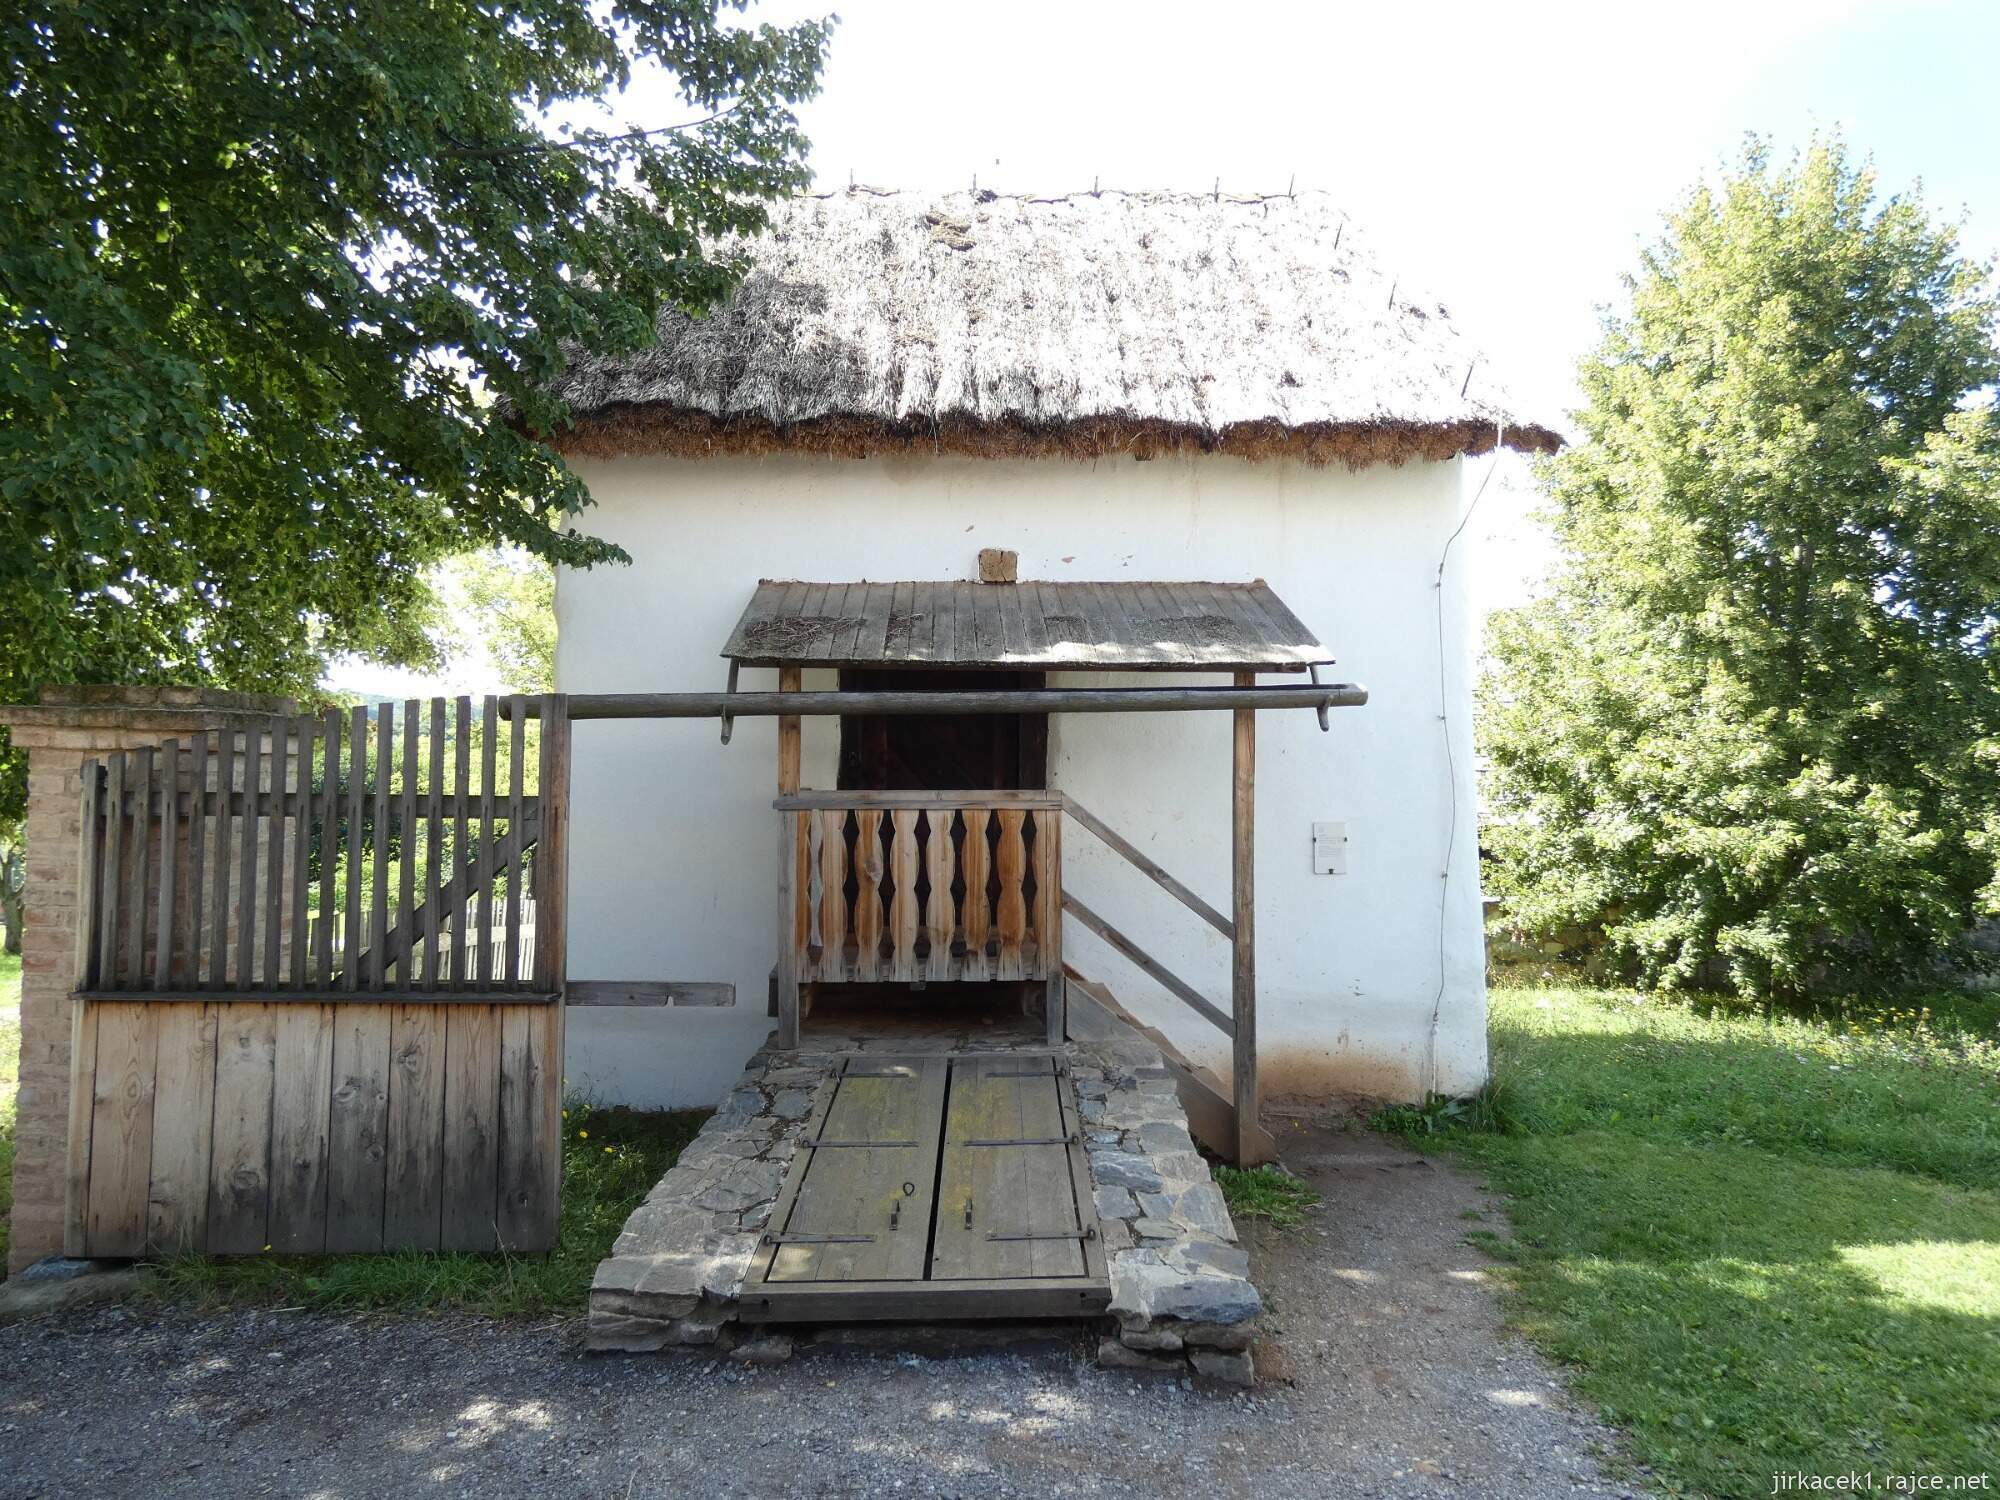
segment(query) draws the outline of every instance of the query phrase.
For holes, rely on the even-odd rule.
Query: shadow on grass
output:
[[[654,1112],[590,1108],[574,1101],[565,1111],[560,1233],[556,1249],[541,1255],[399,1252],[385,1255],[267,1256],[218,1259],[184,1256],[160,1263],[148,1290],[161,1299],[210,1304],[244,1303],[324,1310],[459,1310],[503,1316],[582,1312],[593,1275],[628,1217],[698,1131],[708,1111]]]
[[[1923,1007],[1889,1006],[1828,1022],[1600,992],[1495,990],[1492,999],[1497,1130],[1444,1129],[1417,1142],[1446,1145],[1484,1170],[1509,1196],[1515,1239],[1479,1238],[1511,1265],[1512,1315],[1541,1347],[1578,1370],[1574,1385],[1627,1433],[1630,1449],[1672,1492],[1768,1496],[1779,1473],[1982,1474],[2000,1448],[2000,1057],[1980,1004],[1959,1011],[1943,1030]],[[1389,1120],[1410,1131],[1420,1111]]]
[[[1576,1387],[1630,1434],[1635,1454],[1680,1482],[1716,1495],[1768,1495],[1778,1472],[1983,1473],[2000,1444],[2000,1197],[1878,1169],[1823,1167],[1752,1147],[1666,1144],[1601,1131],[1554,1137],[1466,1138],[1463,1149],[1509,1193],[1517,1239],[1491,1247],[1513,1265],[1516,1321],[1550,1354],[1578,1368]]]

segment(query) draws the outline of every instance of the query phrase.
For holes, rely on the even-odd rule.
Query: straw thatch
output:
[[[1413,301],[1369,256],[1342,215],[1320,195],[1248,199],[1209,195],[1103,193],[1050,198],[848,192],[780,204],[768,233],[742,247],[752,268],[736,296],[704,317],[663,316],[658,346],[625,358],[578,358],[561,383],[573,423],[552,439],[569,454],[808,452],[850,457],[916,447],[982,456],[1154,454],[1188,449],[1364,465],[1489,451],[1497,441],[1527,452],[1553,449],[1557,434],[1514,413],[1442,307]]]

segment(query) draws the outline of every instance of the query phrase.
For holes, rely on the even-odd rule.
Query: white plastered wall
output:
[[[900,457],[858,461],[773,457],[696,460],[636,458],[578,464],[597,502],[582,524],[626,549],[634,562],[558,578],[558,688],[566,693],[717,690],[727,670],[718,653],[760,577],[847,581],[971,577],[980,547],[1018,550],[1022,578],[1266,580],[1340,660],[1330,676],[1369,687],[1367,707],[1333,710],[1331,735],[1305,710],[1259,715],[1257,890],[1260,1055],[1267,1098],[1408,1097],[1473,1089],[1485,1078],[1485,997],[1471,761],[1468,631],[1458,555],[1443,589],[1445,652],[1439,668],[1437,562],[1461,506],[1459,463],[1352,472],[1220,457],[1096,463]],[[724,748],[714,720],[578,722],[574,735],[569,964],[572,979],[730,981],[735,1008],[574,1008],[568,1021],[568,1082],[608,1101],[681,1107],[715,1102],[769,1030],[765,1002],[775,940],[775,720],[747,719]],[[1223,713],[1056,716],[1051,727],[1051,779],[1221,909],[1229,909],[1230,722]],[[1065,836],[1066,882],[1080,897],[1227,1009],[1228,947],[1202,923],[1073,824]],[[1221,1035],[1071,921],[1065,956],[1206,1061],[1225,1063]],[[804,720],[804,784],[834,786],[838,721]],[[1313,873],[1312,824],[1344,821],[1349,834],[1347,874]],[[1054,682],[1135,685],[1175,679],[1070,673]],[[776,672],[745,669],[744,688],[773,687]],[[805,687],[836,687],[832,672],[806,672]]]

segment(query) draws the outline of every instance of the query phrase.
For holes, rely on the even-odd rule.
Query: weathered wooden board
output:
[[[397,1003],[323,995],[318,1003],[265,1004],[246,994],[219,1001],[147,994],[77,1001],[66,1253],[83,1256],[369,1252],[401,1248],[541,1251],[555,1243],[559,1186],[561,1005],[480,996]]]
[[[336,1251],[371,1252],[383,1249],[392,1006],[343,1004],[334,1009],[333,1086],[329,1111],[328,1249]]]
[[[1085,1272],[1082,1237],[1085,1227],[1071,1183],[1068,1162],[1069,1131],[1052,1057],[1027,1058],[1003,1055],[955,1060],[938,1187],[938,1218],[930,1266],[930,1278],[987,1280],[1079,1276]]]
[[[1109,1287],[1070,1086],[1052,1054],[995,1053],[969,1057],[857,1057],[824,1086],[746,1282],[741,1309],[749,1321],[1060,1316],[1100,1310],[1109,1303]]]
[[[766,1275],[771,1282],[917,1280],[923,1277],[937,1171],[938,1129],[949,1073],[948,1060],[937,1057],[854,1061],[834,1083],[832,1097],[807,1150],[804,1171],[781,1219],[774,1211],[772,1256]]]
[[[931,664],[985,667],[1063,667],[1153,670],[1260,668],[1271,671],[1299,671],[1332,658],[1265,583],[1157,583],[912,581],[815,584],[761,582],[722,653],[742,665],[783,666],[806,662],[844,666]]]

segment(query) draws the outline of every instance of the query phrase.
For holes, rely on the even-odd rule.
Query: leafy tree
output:
[[[556,631],[553,570],[543,561],[518,547],[461,554],[440,566],[435,587],[441,604],[436,634],[445,657],[454,661],[490,661],[508,692],[539,693],[554,691]]]
[[[793,104],[817,91],[827,28],[736,25],[746,0],[446,0],[328,6],[261,0],[17,0],[0,19],[9,80],[0,109],[0,640],[0,701],[18,701],[47,681],[164,679],[247,688],[309,690],[331,649],[422,662],[425,571],[445,554],[504,542],[577,566],[618,558],[617,548],[549,523],[587,501],[579,482],[533,435],[563,418],[545,390],[571,347],[624,352],[647,344],[663,306],[697,311],[724,296],[740,268],[702,247],[763,225],[763,204],[808,180]],[[676,79],[687,122],[623,134],[551,123],[621,88],[641,63]],[[0,767],[1,814],[20,796]]]
[[[1582,438],[1544,471],[1564,559],[1547,598],[1495,620],[1482,734],[1492,762],[1494,883],[1514,921],[1530,931],[1585,926],[1626,973],[1663,986],[1726,980],[1751,993],[1783,993],[1922,969],[1963,933],[1992,884],[2000,841],[2000,688],[1993,651],[2000,606],[2000,426],[1989,389],[2000,370],[1986,276],[1913,198],[1877,199],[1873,174],[1824,141],[1781,169],[1756,145],[1721,186],[1696,190],[1672,215],[1583,372]]]

